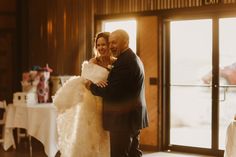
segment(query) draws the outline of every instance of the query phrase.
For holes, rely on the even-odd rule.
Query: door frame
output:
[[[203,154],[208,155],[223,156],[224,150],[218,150],[219,142],[219,136],[218,138],[219,130],[219,123],[217,123],[219,120],[219,105],[219,92],[218,94],[219,86],[219,18],[236,17],[236,13],[230,12],[225,12],[219,11],[217,15],[214,10],[214,12],[209,12],[197,15],[191,13],[184,15],[176,15],[172,16],[168,15],[163,16],[163,28],[164,30],[162,36],[163,36],[163,40],[162,61],[163,65],[162,74],[162,86],[163,84],[162,91],[163,89],[162,96],[162,100],[163,100],[161,104],[163,105],[162,109],[162,137],[163,135],[161,146],[162,144],[162,150],[167,150],[192,153]],[[212,19],[212,69],[213,72],[216,77],[213,77],[212,84],[212,116],[211,120],[213,121],[211,129],[212,131],[212,146],[210,149],[206,148],[201,148],[186,146],[174,145],[170,145],[170,21],[183,20],[196,20],[198,19]]]

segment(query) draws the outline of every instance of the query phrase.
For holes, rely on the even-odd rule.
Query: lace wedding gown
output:
[[[103,130],[102,125],[102,101],[101,97],[93,96],[91,92],[85,88],[84,82],[86,78],[96,83],[107,78],[108,72],[105,68],[92,63],[84,62],[82,68],[82,76],[74,77],[67,81],[57,92],[53,101],[58,111],[57,125],[58,129],[59,141],[59,148],[62,157],[109,157],[110,155],[109,135],[107,131]]]

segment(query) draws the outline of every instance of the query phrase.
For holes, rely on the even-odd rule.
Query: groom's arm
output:
[[[100,87],[93,83],[90,84],[89,88],[92,93],[97,96],[100,96],[104,98],[110,99],[114,99],[119,97],[123,95],[124,94],[126,89],[128,89],[127,87],[131,85],[131,81],[130,80],[132,72],[129,67],[125,66],[120,66],[118,67],[114,67],[112,70],[111,75],[109,75],[107,85],[108,83],[108,85],[104,87]]]

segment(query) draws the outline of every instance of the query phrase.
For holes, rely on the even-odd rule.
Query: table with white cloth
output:
[[[225,150],[224,157],[236,157],[236,120],[232,121],[229,125],[227,129],[226,138],[226,145]]]
[[[54,157],[56,154],[58,150],[58,137],[56,124],[57,112],[55,106],[51,103],[47,103],[43,104],[39,104],[27,105],[20,104],[8,105],[7,115],[6,120],[6,127],[5,136],[4,149],[6,150],[13,144],[11,140],[8,140],[13,136],[12,133],[12,129],[17,128],[22,128],[26,129],[28,134],[33,137],[40,141],[43,144],[45,152],[49,157]]]

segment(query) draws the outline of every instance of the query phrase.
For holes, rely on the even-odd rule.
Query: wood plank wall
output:
[[[16,82],[14,77],[12,76],[16,75],[15,70],[18,64],[14,64],[16,60],[15,56],[16,40],[16,1],[14,0],[1,0],[0,3],[0,100],[6,99],[9,102],[12,98],[13,87],[15,83]]]
[[[146,128],[142,130],[140,138],[142,146],[142,147],[153,146],[158,146],[159,137],[157,136],[158,128],[159,130],[157,114],[158,112],[158,80],[155,85],[150,83],[150,78],[154,78],[159,79],[158,72],[157,67],[158,69],[158,44],[157,46],[158,40],[158,18],[155,16],[142,16],[144,17],[139,17],[137,20],[139,25],[138,26],[138,33],[139,39],[137,44],[139,45],[139,55],[144,65],[145,71],[145,84],[147,108],[149,117],[149,127]]]
[[[34,65],[45,66],[47,63],[54,70],[53,75],[72,75],[79,74],[81,66],[80,65],[82,61],[90,57],[92,52],[87,50],[91,50],[92,45],[93,25],[93,5],[91,0],[84,1],[74,0],[67,1],[65,0],[36,0],[29,0],[28,34],[29,39],[28,48],[29,53],[28,59],[29,57],[29,63],[26,67],[30,68]]]

